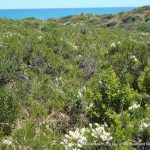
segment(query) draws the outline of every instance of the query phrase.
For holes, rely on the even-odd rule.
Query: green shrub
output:
[[[139,79],[139,84],[141,91],[148,94],[149,96],[150,94],[150,63],[145,69],[143,74]]]
[[[108,110],[112,110],[119,114],[120,113],[123,111],[127,110],[130,105],[134,102],[139,100],[139,94],[132,89],[128,84],[126,85],[121,84],[113,69],[112,68],[108,68],[108,69],[98,74],[94,79],[92,84],[91,87],[89,87],[87,95],[89,96],[86,98],[90,99],[90,103],[91,103],[88,108],[89,111],[93,118],[101,119],[98,121],[104,121],[107,119],[108,119],[106,114]]]
[[[131,23],[135,21],[136,21],[137,17],[133,15],[125,15],[122,20],[124,24],[125,23]]]

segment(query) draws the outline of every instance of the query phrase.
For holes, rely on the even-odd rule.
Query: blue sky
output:
[[[0,0],[0,9],[8,9],[31,8],[75,8],[92,7],[127,7],[132,6],[137,7],[139,6],[150,5],[150,0]]]

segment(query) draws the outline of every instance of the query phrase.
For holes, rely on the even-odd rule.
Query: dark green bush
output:
[[[122,20],[124,24],[125,23],[131,23],[135,21],[137,20],[135,19],[139,19],[135,16],[133,15],[125,15]]]

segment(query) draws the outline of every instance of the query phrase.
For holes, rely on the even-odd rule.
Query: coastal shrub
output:
[[[139,79],[139,84],[140,88],[142,91],[143,92],[148,94],[149,96],[150,94],[150,63],[145,69],[143,74]]]
[[[113,21],[108,23],[104,26],[108,27],[112,27],[116,25],[117,23]]]
[[[132,103],[132,102],[140,100],[139,99],[139,94],[132,89],[128,84],[125,85],[120,83],[119,79],[112,68],[109,68],[104,71],[100,73],[94,78],[92,83],[87,92],[87,95],[90,103],[87,109],[90,113],[92,118],[95,118],[97,122],[100,121],[104,122],[105,121],[108,119],[107,115],[107,111],[110,110],[112,110],[119,114],[120,113],[123,111],[127,110],[128,108]]]
[[[138,18],[134,15],[125,15],[122,20],[124,24],[125,23],[131,23],[133,22]]]
[[[127,42],[126,40],[121,43],[118,44],[118,42],[114,43],[111,44],[111,48],[110,49],[106,55],[106,58],[104,62],[104,66],[106,61],[109,62],[108,65],[109,67],[110,63],[110,61],[116,73],[119,77],[122,83],[124,82],[128,82],[134,89],[139,90],[138,83],[138,79],[148,62],[149,58],[149,47],[145,41],[143,44],[139,44],[132,40]],[[144,36],[146,40],[146,35],[142,35],[141,37],[139,35],[139,38],[141,38]],[[137,40],[139,40],[138,38]],[[110,57],[107,57],[108,56]]]
[[[113,18],[115,16],[111,14],[107,14],[109,15],[105,15],[101,17],[101,20],[108,20]]]

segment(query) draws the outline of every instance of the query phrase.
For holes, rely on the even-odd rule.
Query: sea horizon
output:
[[[67,7],[61,8],[63,7],[49,8],[0,8],[0,10],[27,10],[40,9],[86,9],[93,8],[91,9],[96,8],[139,8],[136,6],[122,7],[124,6],[118,7],[119,6],[115,7],[113,6],[111,7]]]
[[[0,9],[0,18],[20,19],[21,19],[33,17],[39,19],[57,18],[58,18],[75,15],[79,15],[83,13],[88,14],[98,15],[111,14],[116,14],[122,12],[129,11],[134,9],[138,7],[88,7],[86,8],[36,8],[30,9],[32,8],[16,9]]]

